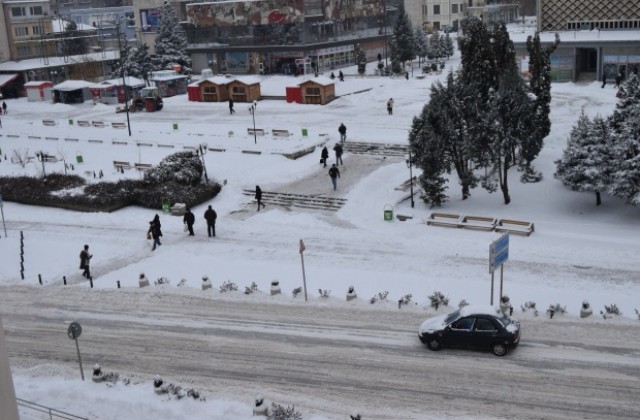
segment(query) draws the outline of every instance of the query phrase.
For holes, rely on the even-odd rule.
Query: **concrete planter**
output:
[[[273,296],[274,295],[281,294],[281,289],[279,285],[279,281],[272,281],[271,284],[270,294]]]
[[[149,281],[144,274],[141,274],[139,280],[139,286],[140,288],[147,287],[150,285]]]
[[[202,278],[203,282],[202,283],[202,290],[212,289],[212,284],[210,280],[206,276]]]

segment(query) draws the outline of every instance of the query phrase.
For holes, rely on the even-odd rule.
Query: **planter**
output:
[[[206,276],[201,280],[203,280],[202,285],[202,290],[212,289],[212,284],[210,280]]]
[[[582,308],[580,312],[580,318],[586,318],[592,315],[593,314],[593,310],[589,307],[590,308]]]
[[[141,288],[150,286],[149,281],[144,274],[141,274],[139,280],[139,287]]]
[[[272,281],[271,283],[271,287],[270,292],[271,296],[279,294],[281,294],[281,289],[279,285],[279,281]]]

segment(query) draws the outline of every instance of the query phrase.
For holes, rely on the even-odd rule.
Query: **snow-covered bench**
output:
[[[499,219],[494,229],[499,232],[505,232],[524,235],[527,236],[534,232],[534,225],[532,222],[522,221],[510,219]]]

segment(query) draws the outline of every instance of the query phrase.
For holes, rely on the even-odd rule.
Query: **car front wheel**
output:
[[[507,346],[501,343],[496,343],[492,345],[491,349],[494,355],[498,356],[502,356],[506,355],[507,351]]]
[[[437,351],[441,349],[442,347],[440,340],[434,337],[430,338],[429,338],[427,342],[427,346],[430,350],[435,351]]]

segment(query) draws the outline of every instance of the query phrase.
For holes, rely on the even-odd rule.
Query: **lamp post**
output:
[[[131,135],[130,121],[129,112],[128,100],[129,98],[126,82],[124,69],[125,57],[123,57],[123,52],[121,43],[121,39],[120,22],[123,19],[116,23],[119,52],[120,60],[120,68],[123,85],[123,91],[125,102],[125,110],[127,118],[127,123],[128,133],[130,137]]]
[[[200,158],[201,156],[204,172],[205,182],[207,185],[209,181],[208,178],[204,156],[207,152],[207,147],[208,147],[207,143],[201,143],[199,146]]]
[[[408,167],[410,171],[410,189],[411,207],[414,208],[414,193],[413,186],[412,165],[412,159],[411,152],[409,149],[409,156],[406,162]]]
[[[254,143],[257,144],[257,138],[255,122],[255,113],[257,106],[257,102],[255,99],[252,104],[249,107],[249,112],[251,113],[253,120],[253,121]]]

